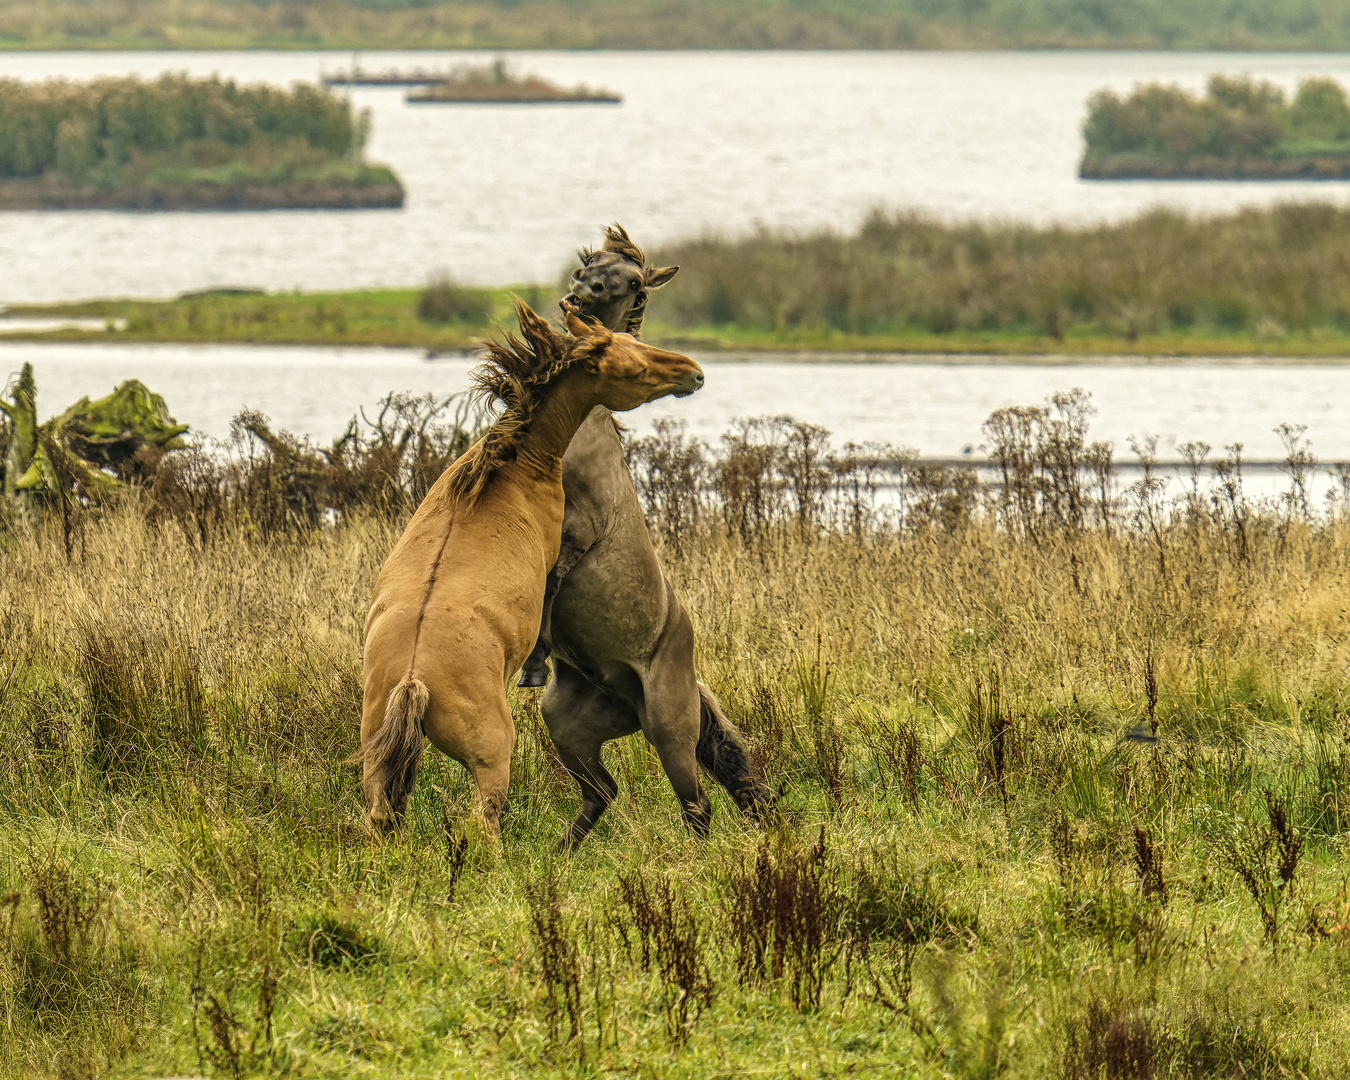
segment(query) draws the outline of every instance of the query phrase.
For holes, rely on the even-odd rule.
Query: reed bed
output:
[[[739,240],[705,239],[663,249],[656,256],[685,270],[663,292],[662,316],[675,326],[748,327],[785,336],[822,329],[848,334],[1022,330],[1061,340],[1104,335],[1131,341],[1155,334],[1250,334],[1259,340],[1343,335],[1350,326],[1350,263],[1346,257],[1350,210],[1311,202],[1202,218],[1157,209],[1118,224],[1080,228],[978,223],[949,224],[915,213],[877,211],[851,236],[823,233],[796,236],[766,231]]]
[[[1241,467],[1221,458],[1212,488],[1177,495],[1106,471],[1106,498],[1099,516],[1087,429],[1074,436],[1055,402],[1024,411],[999,483],[938,484],[900,462],[901,500],[879,493],[849,501],[845,451],[776,421],[746,424],[716,449],[692,445],[675,430],[631,446],[636,473],[670,573],[695,617],[701,671],[750,738],[783,804],[781,819],[761,834],[715,793],[714,836],[706,843],[685,834],[653,754],[629,739],[609,751],[622,792],[595,835],[566,859],[551,853],[574,806],[530,691],[515,692],[519,735],[503,840],[499,848],[467,830],[468,787],[462,769],[430,754],[407,828],[396,841],[374,844],[362,831],[355,743],[360,702],[360,630],[372,581],[408,514],[418,470],[416,438],[392,462],[379,448],[385,497],[288,512],[295,456],[328,457],[315,448],[254,439],[252,454],[199,482],[140,480],[121,502],[5,518],[0,575],[0,1075],[843,1076],[861,1071],[932,1077],[1342,1076],[1350,1047],[1345,857],[1350,820],[1350,645],[1345,632],[1350,519],[1299,497],[1293,472],[1287,499],[1249,503],[1240,493]],[[674,503],[652,461],[703,457],[695,500]],[[392,447],[404,430],[436,434],[425,412],[386,416]],[[351,451],[342,468],[359,476],[375,450]],[[858,454],[855,476],[879,469],[882,453]],[[990,431],[1012,429],[1015,416],[991,417]]]

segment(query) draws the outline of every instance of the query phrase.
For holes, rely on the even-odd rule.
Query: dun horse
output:
[[[583,802],[562,843],[572,848],[585,838],[617,792],[616,782],[600,760],[604,742],[641,730],[657,752],[679,801],[686,824],[700,836],[708,831],[710,805],[699,784],[699,764],[728,791],[741,809],[759,817],[771,808],[775,798],[749,759],[740,734],[725,716],[713,693],[695,678],[692,623],[666,578],[651,541],[614,420],[607,408],[596,408],[580,427],[562,460],[566,503],[560,556],[548,583],[541,638],[521,675],[521,685],[544,685],[549,648],[554,656],[554,676],[543,699],[543,716],[561,760],[581,789]],[[583,251],[562,309],[568,314],[581,313],[637,336],[650,289],[668,282],[679,268],[645,268],[642,252],[618,226],[606,230],[605,246],[598,252]]]
[[[560,460],[576,430],[596,406],[624,411],[668,394],[688,395],[704,382],[699,366],[685,356],[657,349],[570,314],[566,320],[571,337],[558,333],[519,300],[516,309],[523,338],[492,345],[475,379],[479,390],[504,403],[504,411],[485,436],[446,470],[426,496],[380,572],[366,623],[361,757],[371,825],[382,831],[397,825],[412,792],[425,738],[471,771],[475,809],[490,835],[500,835],[499,815],[507,796],[514,729],[505,688],[529,651],[540,623],[546,577],[558,556],[564,505]]]

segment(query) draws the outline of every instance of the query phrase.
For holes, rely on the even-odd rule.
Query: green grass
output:
[[[534,692],[512,692],[518,739],[502,842],[494,848],[469,829],[465,771],[429,752],[404,834],[382,845],[365,837],[354,747],[361,700],[359,631],[372,580],[402,523],[356,517],[343,526],[259,538],[246,520],[202,532],[113,505],[77,517],[69,550],[54,516],[9,517],[0,557],[0,949],[0,1076],[102,1076],[707,1077],[897,1075],[924,1077],[1337,1077],[1350,1065],[1350,872],[1345,841],[1350,809],[1345,632],[1347,525],[1250,517],[1243,558],[1221,525],[1179,515],[1156,539],[1096,531],[1024,541],[987,525],[802,541],[790,527],[745,545],[707,530],[664,557],[697,622],[700,669],[752,740],[783,803],[782,821],[765,835],[746,824],[718,791],[709,842],[687,836],[654,754],[639,738],[615,743],[606,754],[621,794],[592,837],[569,859],[552,850],[578,800],[550,757]],[[641,886],[658,899],[670,884],[670,921],[711,1004],[684,1012],[659,949],[643,966],[642,930],[625,899]],[[784,903],[782,920],[752,923],[768,947],[784,942],[782,975],[745,963],[746,881],[795,881],[807,903]],[[1301,843],[1291,885],[1280,885],[1280,855]],[[1122,737],[1157,721],[1156,745]],[[1285,808],[1296,833],[1271,826]]]

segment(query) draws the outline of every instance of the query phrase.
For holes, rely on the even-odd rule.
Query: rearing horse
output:
[[[488,345],[487,361],[474,376],[478,389],[506,406],[487,434],[443,473],[419,506],[379,574],[365,628],[362,746],[364,785],[372,826],[381,831],[398,825],[414,785],[425,738],[471,771],[476,813],[492,837],[500,834],[499,814],[507,798],[514,729],[505,688],[532,646],[542,614],[545,580],[558,555],[564,508],[561,458],[576,431],[596,406],[624,411],[668,394],[689,394],[703,384],[701,369],[688,357],[654,348],[573,315],[566,320],[570,335],[559,334],[519,300],[515,304],[523,338]]]
[[[581,789],[584,803],[563,838],[563,848],[574,847],[585,838],[618,790],[600,757],[604,742],[641,730],[656,750],[678,799],[685,822],[699,836],[708,832],[710,805],[698,779],[701,764],[744,810],[759,818],[773,806],[774,797],[750,759],[741,735],[725,716],[714,694],[695,677],[693,627],[654,550],[614,420],[608,409],[596,408],[579,428],[563,458],[563,486],[566,496],[561,552],[547,589],[541,638],[521,675],[521,685],[543,685],[550,646],[555,663],[541,711],[561,760]],[[671,279],[679,268],[645,268],[643,254],[621,227],[609,228],[601,251],[584,251],[563,308],[570,319],[578,312],[599,319],[611,329],[638,335],[649,291]]]

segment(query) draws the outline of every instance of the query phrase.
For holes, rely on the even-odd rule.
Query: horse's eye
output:
[[[631,284],[631,291],[637,291],[640,286],[640,282],[634,280]]]

